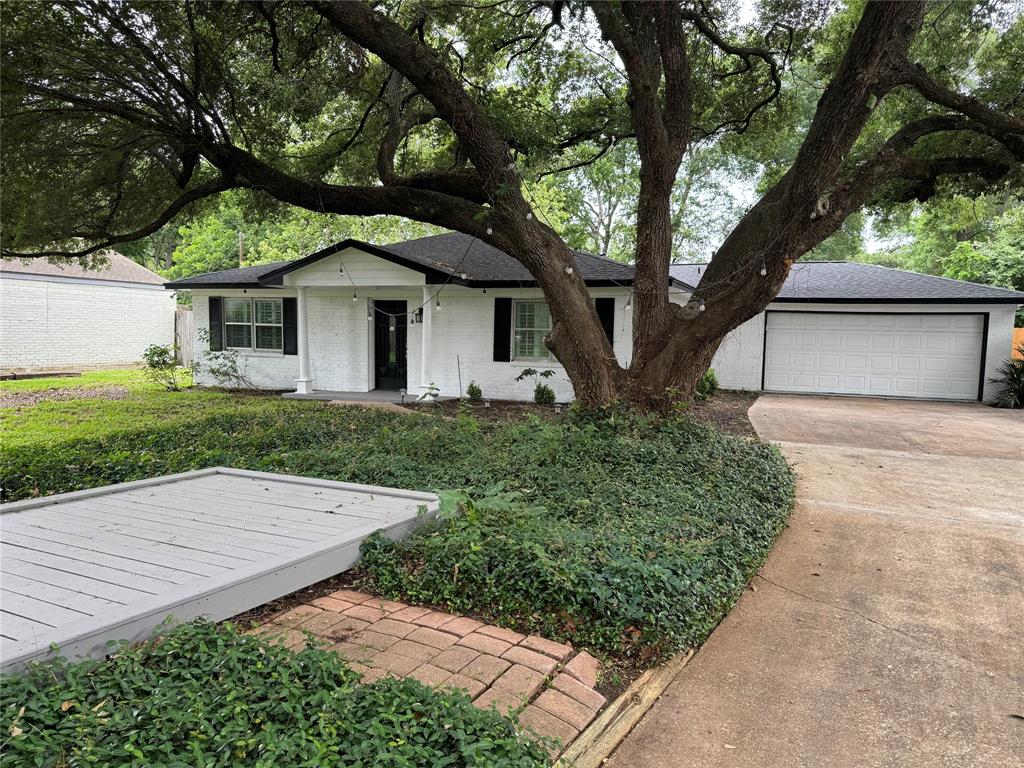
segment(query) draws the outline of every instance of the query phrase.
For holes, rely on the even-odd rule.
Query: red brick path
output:
[[[575,653],[571,645],[558,643],[538,636],[527,636],[468,618],[377,598],[351,590],[342,590],[279,614],[269,623],[251,631],[283,642],[294,650],[305,646],[305,630],[325,639],[368,683],[384,676],[413,677],[430,686],[460,688],[472,698],[476,707],[495,707],[503,714],[518,712],[519,723],[541,735],[557,739],[561,745],[556,754],[567,747],[605,704],[605,698],[595,690],[600,664],[586,652]]]

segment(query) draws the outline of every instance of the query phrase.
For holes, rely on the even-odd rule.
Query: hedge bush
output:
[[[146,418],[134,419],[131,402],[121,402],[123,422],[137,427],[93,438],[0,447],[5,498],[17,499],[219,465],[428,490],[472,489],[477,512],[450,504],[447,517],[396,547],[377,540],[366,547],[366,578],[387,596],[428,602],[616,654],[659,653],[702,641],[731,605],[766,554],[792,506],[793,478],[780,453],[771,445],[724,435],[691,420],[612,416],[600,421],[482,423],[467,415],[453,419],[272,399],[245,398],[236,412],[224,407],[222,398],[207,410],[194,404],[191,421],[161,422],[147,402]],[[82,403],[49,403],[51,422],[64,412],[72,419]],[[172,405],[179,394],[158,394]]]
[[[73,766],[262,766],[500,766],[508,768],[548,765],[547,753],[496,712],[477,710],[463,692],[439,692],[412,680],[383,679],[368,685],[357,685],[358,677],[335,653],[311,647],[296,653],[232,629],[197,621],[175,629],[160,642],[127,649],[107,661],[39,665],[23,676],[3,678],[0,699],[4,720],[0,738],[0,766]]]

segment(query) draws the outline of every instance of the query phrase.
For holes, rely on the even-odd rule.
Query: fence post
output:
[[[177,360],[180,365],[187,367],[191,365],[193,360],[193,313],[191,307],[178,307],[175,311],[175,343],[177,350]]]

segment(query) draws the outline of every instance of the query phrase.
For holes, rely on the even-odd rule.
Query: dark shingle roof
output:
[[[449,233],[383,246],[382,249],[427,267],[459,276],[465,274],[467,280],[473,283],[535,283],[534,278],[519,261],[500,250],[468,235],[461,233]],[[575,255],[580,274],[587,283],[605,281],[631,283],[633,276],[632,266],[595,255],[576,251]]]
[[[107,251],[102,254],[108,263],[97,269],[86,269],[78,263],[53,264],[43,258],[22,258],[0,259],[0,272],[64,277],[91,280],[98,280],[157,285],[164,284],[164,278],[117,252]]]
[[[535,279],[521,263],[504,252],[463,233],[449,233],[381,246],[349,239],[299,260],[225,270],[167,283],[170,288],[219,287],[253,287],[279,284],[283,274],[351,246],[426,274],[428,282],[437,283],[451,279],[460,284],[477,286],[520,285],[536,285]],[[575,252],[579,273],[589,285],[630,285],[633,278],[633,266],[587,253]]]
[[[267,274],[292,262],[285,261],[237,268],[203,274],[166,283],[167,287],[229,287],[237,285],[237,287],[258,287],[260,278]]]
[[[900,270],[877,265],[851,262],[809,262],[796,262],[776,300],[781,301],[862,302],[912,302],[1024,303],[1024,293],[1001,288]],[[670,267],[671,276],[692,289],[698,285],[706,264],[675,264]]]

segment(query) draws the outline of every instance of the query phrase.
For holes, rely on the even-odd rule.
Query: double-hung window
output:
[[[283,351],[283,315],[282,300],[275,298],[224,298],[224,330],[225,346],[229,348]]]
[[[551,355],[544,343],[544,338],[551,329],[551,316],[546,302],[534,300],[518,300],[514,302],[513,323],[513,337],[512,356],[514,360],[542,360],[549,359]]]

